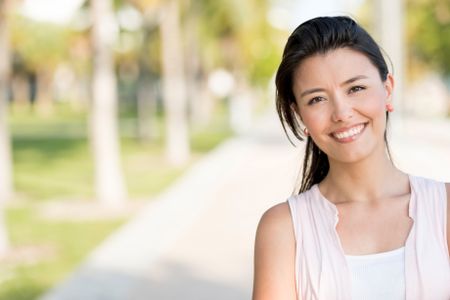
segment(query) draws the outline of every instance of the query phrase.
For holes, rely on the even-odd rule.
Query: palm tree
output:
[[[404,45],[405,40],[403,24],[404,14],[403,1],[397,0],[390,1],[387,0],[375,1],[375,7],[376,17],[374,20],[381,45],[383,48],[389,55],[393,63],[396,77],[394,99],[394,101],[398,101],[397,112],[394,116],[401,117],[403,113],[404,107],[403,91],[404,65],[405,50]]]
[[[118,100],[117,91],[117,81],[114,69],[113,55],[112,51],[114,42],[115,22],[113,17],[111,0],[92,0],[90,5],[92,21],[92,30],[91,34],[93,51],[92,99],[91,124],[91,136],[94,159],[96,192],[97,197],[100,202],[110,206],[123,204],[127,197],[127,193],[121,168],[117,118],[117,104]]]
[[[182,165],[188,161],[190,154],[190,150],[188,130],[187,109],[187,95],[184,71],[183,48],[181,28],[179,23],[180,13],[180,0],[130,0],[130,2],[142,12],[145,18],[155,17],[159,12],[159,27],[161,35],[161,41],[162,49],[161,53],[162,65],[162,84],[165,119],[165,127],[166,155],[169,161],[175,165]]]
[[[179,4],[177,0],[168,0],[162,11],[161,24],[160,24],[162,48],[162,75],[165,110],[166,134],[166,150],[167,156],[170,162],[175,165],[180,165],[186,163],[189,157],[190,153],[186,107],[187,103],[186,88],[185,84],[182,39],[179,21]]]

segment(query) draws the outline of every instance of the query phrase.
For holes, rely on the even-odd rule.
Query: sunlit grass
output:
[[[93,168],[88,149],[87,142],[85,139],[50,138],[46,137],[36,138],[37,137],[29,138],[14,136],[13,141],[14,177],[16,189],[21,196],[34,201],[48,200],[57,197],[92,198],[93,194],[92,182],[93,178],[92,174]]]
[[[69,274],[91,249],[122,223],[125,219],[106,220],[98,221],[68,222],[47,220],[39,217],[34,206],[26,206],[18,208],[9,208],[7,214],[7,220],[10,233],[11,241],[17,252],[26,252],[27,254],[24,258],[3,262],[3,272],[0,272],[0,300],[17,300],[34,299]],[[20,250],[24,248],[29,250]]]
[[[82,120],[56,119],[51,125],[47,119],[46,124],[41,124],[35,119],[21,119],[12,121],[14,173],[15,186],[21,197],[42,201],[65,197],[85,199],[90,199],[94,198],[93,181],[93,163],[90,150],[90,146],[86,136],[86,126]],[[125,137],[121,138],[122,164],[130,197],[152,197],[165,188],[193,162],[202,155],[216,146],[227,137],[231,136],[231,132],[223,118],[218,118],[206,129],[196,129],[191,132],[192,161],[183,167],[172,167],[164,157],[164,146],[162,138],[157,138],[153,141],[142,143],[137,138]],[[75,136],[67,135],[66,128],[71,128]]]

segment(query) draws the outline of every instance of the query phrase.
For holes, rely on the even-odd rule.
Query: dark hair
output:
[[[296,102],[293,90],[293,74],[302,61],[316,54],[324,54],[331,50],[347,47],[365,55],[378,70],[381,80],[386,81],[389,70],[379,47],[369,34],[351,18],[343,16],[335,17],[318,17],[307,21],[298,26],[289,37],[284,50],[281,62],[276,75],[276,108],[284,130],[290,142],[293,143],[287,132],[286,124],[298,140],[304,141],[302,130],[291,105]],[[303,166],[302,179],[299,193],[307,190],[324,179],[329,170],[328,156],[318,147],[309,135],[307,139]],[[385,130],[384,137],[389,157],[392,161]],[[388,120],[388,112],[386,112],[386,123]]]

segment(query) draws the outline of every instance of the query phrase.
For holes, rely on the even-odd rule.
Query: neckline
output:
[[[320,191],[318,186],[318,182],[312,186],[312,189],[320,199],[322,203],[326,206],[333,215],[334,219],[333,229],[334,233],[334,237],[338,245],[341,252],[342,256],[347,257],[343,249],[341,241],[336,229],[337,225],[339,221],[339,212],[336,205],[325,197]],[[404,247],[406,251],[406,246],[408,245],[412,235],[415,228],[415,216],[413,208],[415,207],[415,201],[416,195],[414,183],[414,176],[408,173],[407,173],[410,189],[410,198],[408,204],[408,217],[412,219],[413,223],[409,232],[405,243],[403,247],[393,250],[393,251],[402,249]],[[379,253],[367,254],[368,255],[374,255],[386,253],[384,252]],[[361,256],[366,256],[365,254]]]
[[[377,253],[360,255],[347,255],[346,253],[345,257],[348,259],[354,260],[373,259],[378,259],[390,257],[403,253],[405,249],[405,245],[401,247],[393,250],[391,250]]]

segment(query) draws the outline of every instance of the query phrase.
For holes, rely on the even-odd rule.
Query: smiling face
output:
[[[386,123],[386,104],[391,96],[393,85],[393,79],[390,74],[385,82],[381,80],[378,70],[365,55],[349,48],[341,48],[322,54],[318,54],[304,60],[295,71],[293,78],[293,91],[297,102],[293,107],[298,114],[313,140],[320,149],[328,155],[330,163],[334,160],[342,162],[355,162],[364,158],[373,153],[384,154],[385,149],[384,134]]]

